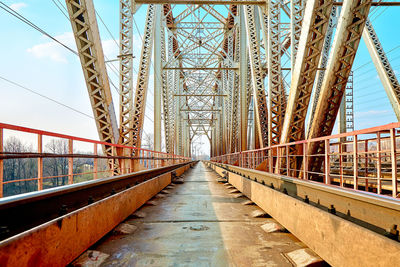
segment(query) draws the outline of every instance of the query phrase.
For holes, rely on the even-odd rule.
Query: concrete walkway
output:
[[[243,205],[247,200],[227,185],[216,182],[218,176],[212,171],[206,168],[202,163],[198,163],[195,167],[184,174],[184,184],[171,185],[135,213],[139,218],[130,217],[123,223],[134,226],[131,234],[109,234],[91,249],[110,255],[100,266],[292,266],[285,254],[305,246],[290,233],[266,233],[260,226],[275,220],[268,218],[253,218],[254,212],[260,211],[258,207],[253,205]]]

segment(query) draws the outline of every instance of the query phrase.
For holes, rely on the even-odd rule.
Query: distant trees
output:
[[[43,174],[46,178],[46,176],[62,176],[62,177],[58,177],[51,179],[52,187],[57,186],[63,185],[67,184],[68,178],[68,158],[45,158],[43,161]],[[45,145],[45,152],[57,154],[68,154],[68,144],[67,140],[59,139],[52,139],[49,143]],[[63,176],[62,175],[67,175]]]
[[[37,176],[37,160],[33,158],[25,158],[21,159],[8,159],[4,160],[4,170],[3,172],[4,182],[9,181],[26,179],[33,178]],[[33,191],[37,188],[37,181],[22,181],[13,183],[5,184],[4,187],[4,196],[19,194],[28,192]],[[18,138],[14,137],[10,137],[5,141],[4,146],[4,151],[6,152],[19,153],[32,151],[32,147],[23,144]]]
[[[145,149],[153,150],[154,148],[154,135],[152,134],[143,133],[142,143],[141,147]]]
[[[18,181],[4,184],[3,195],[8,196],[29,192],[37,190],[37,180],[28,180],[38,177],[38,161],[36,157],[26,158],[5,159],[3,172],[4,182],[11,181]],[[55,177],[44,179],[43,186],[44,189],[68,184],[68,157],[49,157],[43,159],[43,177]],[[79,174],[74,176],[74,182],[80,182],[93,179],[93,158],[74,158],[73,163],[73,174]],[[15,137],[10,137],[4,141],[4,152],[18,153],[31,152],[35,152],[32,146],[24,144],[21,140]],[[45,146],[44,152],[54,154],[68,154],[68,141],[61,139],[51,139]],[[106,160],[99,160],[99,171],[107,169]],[[80,152],[83,154],[90,154],[85,152]]]

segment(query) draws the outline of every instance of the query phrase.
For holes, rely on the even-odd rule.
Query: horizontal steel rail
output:
[[[173,171],[192,162],[187,162],[170,166],[148,170],[139,171],[134,173],[96,180],[58,187],[30,193],[13,196],[0,199],[0,241],[64,215],[132,187],[143,182]]]

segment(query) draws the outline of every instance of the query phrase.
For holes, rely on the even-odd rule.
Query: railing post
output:
[[[308,148],[308,143],[304,142],[306,143],[303,143],[303,179],[308,180],[308,172],[307,167],[308,169],[308,164],[307,160],[308,160],[307,156]]]
[[[275,173],[280,174],[281,174],[281,166],[282,168],[281,163],[282,151],[281,147],[278,146],[277,149],[277,160]]]
[[[117,162],[119,161],[113,157],[116,157],[117,156],[116,149],[113,145],[111,148],[111,154],[113,158],[109,161],[111,162],[110,167],[110,177],[115,175],[115,171],[114,170],[116,165],[116,161]],[[119,164],[118,167],[119,168],[120,168]]]
[[[73,157],[69,157],[68,160],[68,184],[73,184]],[[73,153],[73,141],[74,140],[70,139],[68,141],[68,152],[71,156]]]
[[[358,152],[358,139],[357,135],[354,135],[353,146],[353,183],[354,183],[353,187],[354,189],[358,189]]]
[[[397,186],[397,172],[396,145],[396,140],[395,129],[391,128],[393,129],[390,129],[391,150],[391,154],[392,170],[392,196],[395,197],[397,196],[397,191],[398,193]]]
[[[126,159],[123,158],[117,161],[121,162],[120,163],[120,172],[121,174],[125,174],[126,172]],[[125,148],[116,148],[117,150],[117,155],[120,156],[124,157],[125,155]]]
[[[289,151],[289,147],[287,144],[285,149],[286,155],[286,164],[287,164],[286,168],[287,172],[287,176],[290,176],[290,164]]]
[[[38,190],[43,190],[43,159],[40,155],[39,157],[38,160],[38,164],[37,168],[38,172]],[[41,134],[38,134],[38,153],[41,154],[43,151],[42,141],[43,139]]]
[[[268,150],[268,159],[269,171],[270,173],[274,173],[273,166],[273,148],[269,147]]]
[[[339,154],[339,167],[340,183],[340,187],[343,187],[343,157],[342,152],[343,154],[343,145],[340,141],[339,139],[339,146],[338,150]]]
[[[382,166],[381,155],[381,135],[379,131],[377,134],[377,194],[381,194],[381,170]]]
[[[93,167],[94,175],[93,177],[94,179],[98,179],[98,159],[95,157],[93,163]],[[94,156],[97,156],[98,156],[97,145],[95,142],[94,147]]]
[[[365,146],[364,151],[366,152],[365,155],[365,177],[368,177],[368,164],[369,166],[368,161],[368,140],[365,140]],[[370,191],[367,189],[369,188],[368,183],[368,178],[366,178],[365,181],[365,190],[366,192]]]
[[[3,185],[4,179],[3,175],[4,167],[3,159],[0,159],[0,198],[4,197],[3,196]],[[3,130],[4,129],[0,128],[0,152],[2,155],[3,151]]]
[[[325,142],[325,184],[330,184],[330,157],[329,153],[330,147],[330,141],[331,140],[327,139],[323,142]]]

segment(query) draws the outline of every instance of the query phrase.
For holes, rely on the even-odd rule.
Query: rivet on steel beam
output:
[[[330,212],[332,214],[336,214],[336,210],[334,206],[335,205],[331,205],[331,206],[332,207],[328,208],[328,212]]]
[[[89,196],[88,200],[88,204],[90,204],[94,203],[94,200],[93,196]]]
[[[308,195],[305,195],[305,197],[304,202],[308,204],[309,204],[310,200],[309,201]]]

